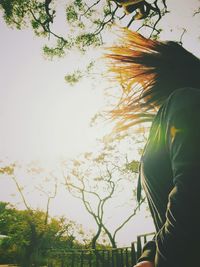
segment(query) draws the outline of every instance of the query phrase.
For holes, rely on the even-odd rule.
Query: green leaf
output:
[[[132,172],[138,172],[139,164],[139,162],[134,160],[133,161],[127,164],[126,165],[126,169]]]
[[[67,21],[71,23],[77,21],[78,19],[78,15],[76,11],[75,10],[74,6],[71,5],[67,7],[66,10],[66,17]]]
[[[72,74],[69,74],[65,76],[65,81],[69,84],[73,86],[74,85],[78,82],[79,82],[82,77],[82,73],[80,71],[76,71]]]

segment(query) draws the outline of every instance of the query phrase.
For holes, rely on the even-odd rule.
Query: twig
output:
[[[135,216],[137,211],[140,207],[141,205],[145,200],[145,198],[143,198],[136,208],[134,210],[132,214],[118,227],[115,231],[113,235],[114,239],[117,233],[126,223],[130,221],[131,218]]]
[[[164,0],[162,1],[165,8],[167,9],[167,7],[166,0]]]
[[[133,16],[127,25],[127,28],[129,28],[134,20],[134,16]]]
[[[98,5],[101,0],[97,0],[95,3],[88,7],[84,13],[80,14],[79,18],[81,19],[82,16],[86,16],[84,15],[87,14],[94,6]]]
[[[118,5],[114,10],[114,11],[110,13],[112,14],[108,14],[112,16],[106,21],[105,21],[107,16],[104,17],[103,21],[102,21],[100,26],[98,27],[94,33],[94,35],[96,35],[100,34],[100,32],[104,29],[105,25],[106,25],[110,22],[114,20],[114,16],[117,10],[118,10]]]
[[[194,12],[193,17],[197,15],[198,14],[200,14],[200,7],[198,10]]]
[[[29,210],[30,212],[30,208],[26,201],[25,197],[19,184],[15,176],[13,175],[12,177],[13,181],[14,181],[19,193],[20,193],[22,199],[24,204],[28,211]]]
[[[183,43],[182,40],[184,35],[187,31],[184,27],[183,30],[183,31],[180,37],[179,43],[182,47]]]
[[[156,11],[158,15],[158,19],[156,21],[153,26],[152,31],[150,35],[150,39],[153,33],[156,29],[156,27],[158,23],[161,19],[162,17],[161,12],[157,4],[157,1],[159,0],[157,0],[154,2],[155,8],[156,6]]]

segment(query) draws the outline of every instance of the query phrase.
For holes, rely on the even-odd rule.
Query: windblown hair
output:
[[[115,76],[123,88],[122,96],[117,106],[112,112],[112,117],[120,122],[118,126],[120,130],[127,128],[141,122],[151,121],[156,113],[155,108],[159,108],[173,91],[179,88],[186,87],[191,87],[200,88],[200,60],[177,43],[172,41],[163,42],[147,39],[138,33],[123,29],[123,45],[112,47],[108,50],[111,51],[105,56],[109,59],[110,71],[114,72]]]

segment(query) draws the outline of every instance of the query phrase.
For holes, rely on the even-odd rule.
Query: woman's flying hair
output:
[[[119,81],[123,90],[122,96],[116,108],[112,112],[112,118],[119,120],[118,129],[124,129],[141,122],[151,121],[155,114],[155,108],[159,108],[173,91],[179,88],[186,87],[195,87],[200,88],[200,60],[182,47],[179,43],[171,41],[163,42],[147,39],[138,33],[127,29],[122,29],[122,45],[111,47],[105,57],[109,59],[109,70],[115,74],[115,78]]]

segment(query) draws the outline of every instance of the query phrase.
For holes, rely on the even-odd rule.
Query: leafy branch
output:
[[[155,0],[152,4],[144,0],[133,1],[129,0],[124,1],[120,0],[111,0],[105,1],[101,0],[89,1],[89,5],[87,1],[81,0],[74,0],[68,5],[66,1],[66,22],[65,20],[67,30],[71,30],[75,33],[60,34],[51,28],[56,23],[57,15],[57,10],[56,3],[52,0],[47,0],[39,1],[33,0],[27,1],[13,0],[0,0],[0,8],[3,13],[4,19],[9,26],[19,28],[30,26],[36,35],[50,38],[52,36],[54,40],[57,40],[55,45],[52,49],[45,45],[44,52],[47,56],[64,56],[65,54],[64,50],[69,50],[76,46],[84,52],[89,46],[99,46],[104,42],[103,35],[107,26],[111,27],[115,22],[120,24],[130,16],[131,18],[126,27],[130,27],[134,21],[139,19],[144,21],[142,27],[152,27],[152,33],[155,31],[160,32],[157,28],[158,23],[167,11],[167,7],[166,0]],[[157,17],[158,17],[152,26],[151,20]]]

